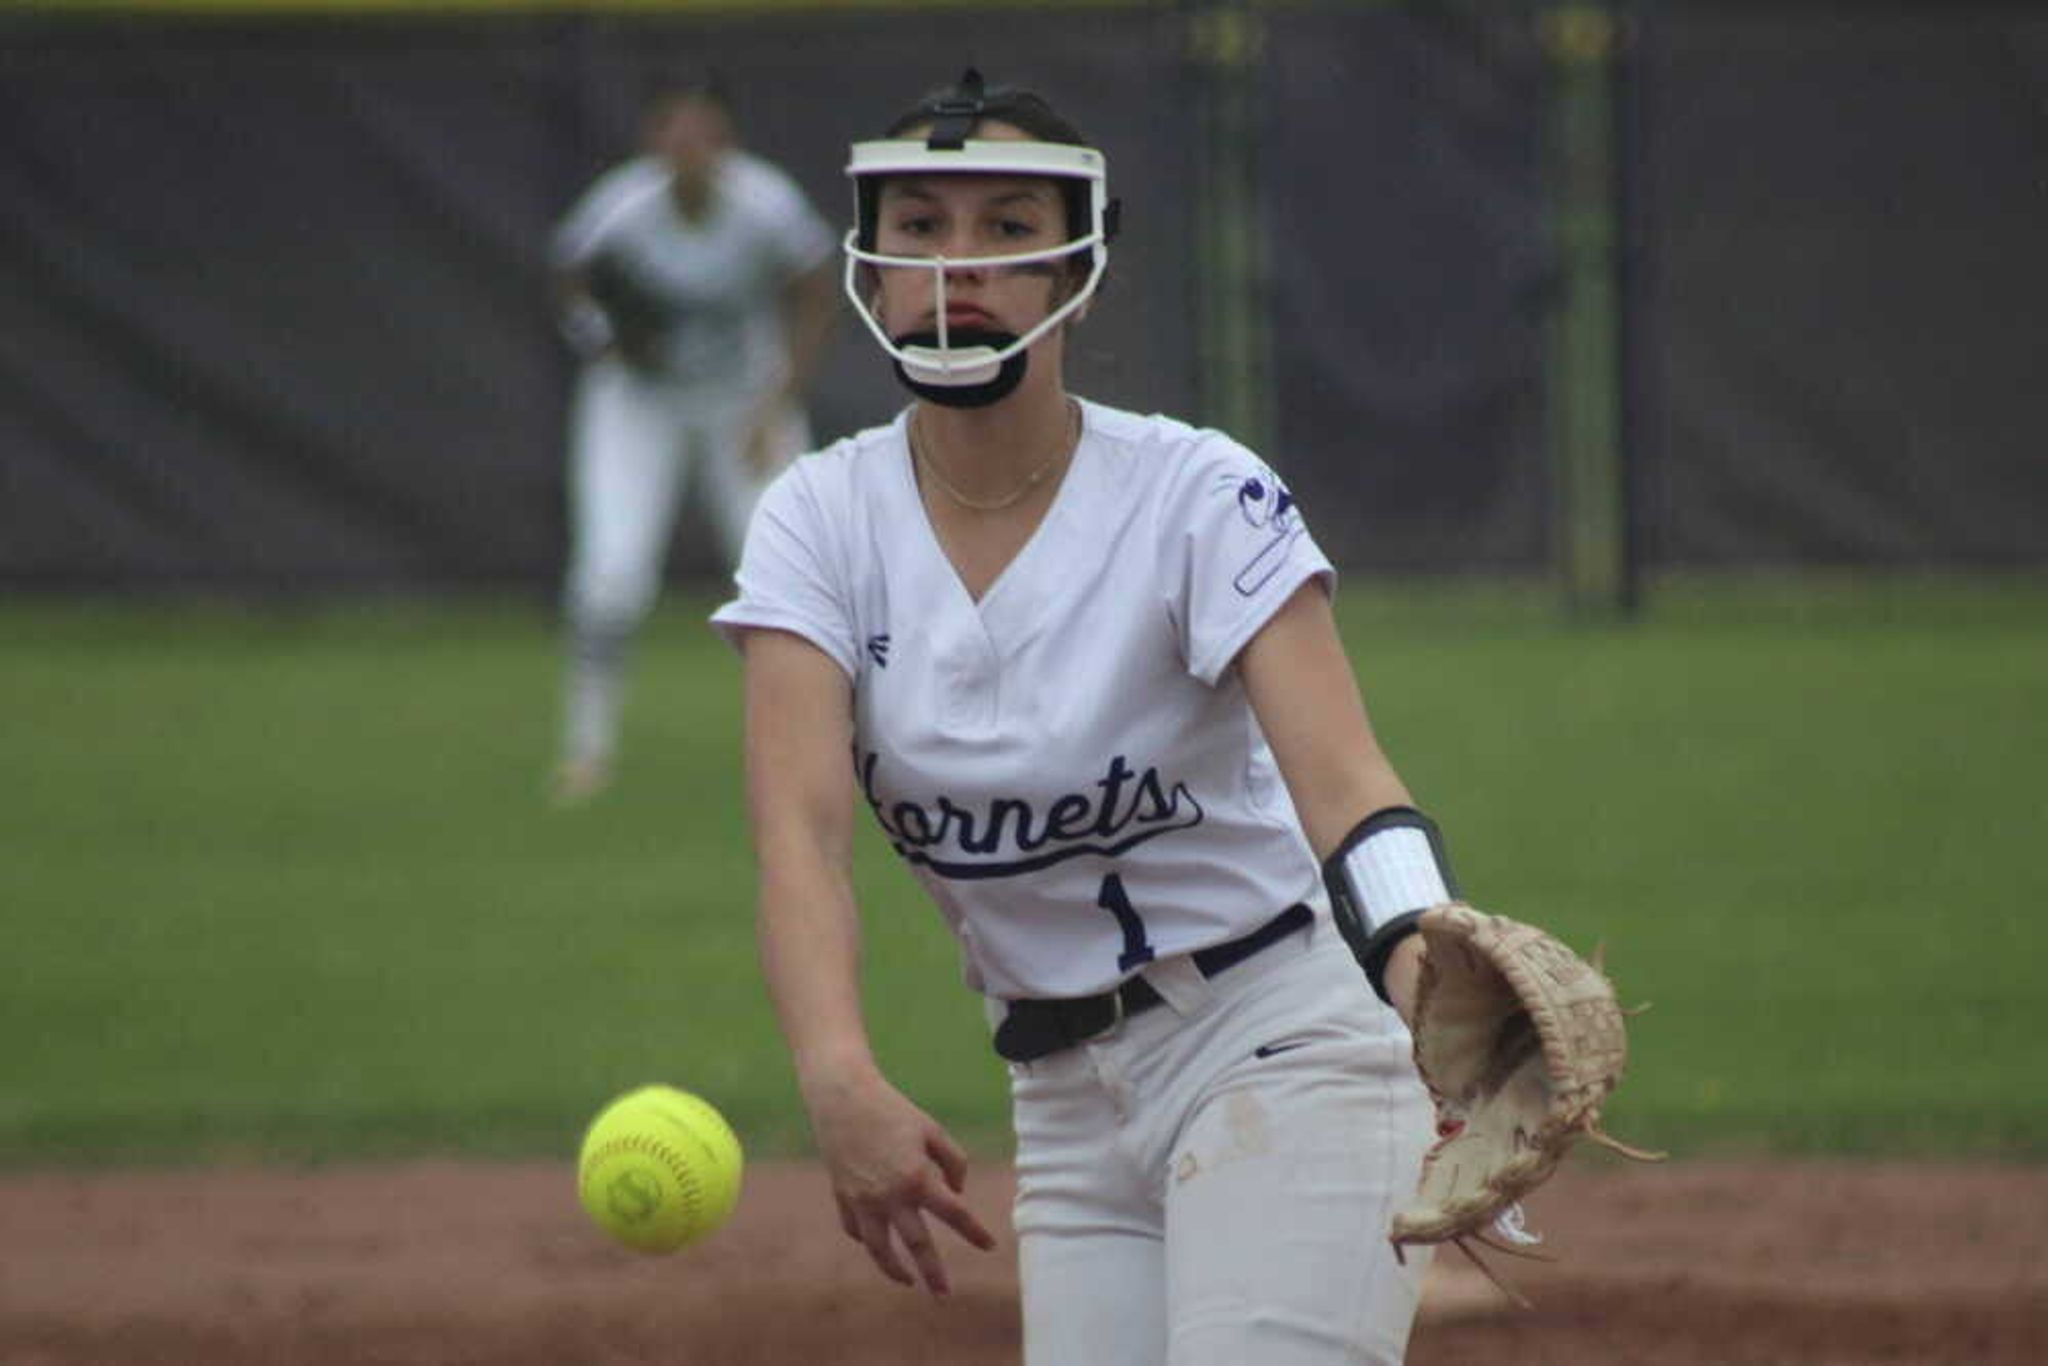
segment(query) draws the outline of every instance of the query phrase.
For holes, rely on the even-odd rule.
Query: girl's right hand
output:
[[[941,1126],[876,1072],[807,1083],[804,1090],[815,1138],[830,1177],[845,1233],[864,1246],[881,1273],[907,1286],[922,1283],[934,1297],[950,1294],[950,1282],[926,1215],[933,1215],[976,1249],[991,1250],[997,1241],[962,1199],[968,1156]],[[915,1276],[905,1263],[904,1252],[916,1268]]]

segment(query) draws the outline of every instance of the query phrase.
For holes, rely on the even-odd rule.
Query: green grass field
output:
[[[657,1077],[701,1090],[728,1111],[755,1152],[800,1151],[804,1125],[754,964],[737,742],[737,664],[699,624],[709,598],[667,603],[642,646],[622,783],[594,807],[556,812],[544,800],[557,664],[548,612],[532,603],[375,604],[288,610],[37,600],[0,605],[0,1160],[10,1164],[420,1153],[561,1154],[609,1093]],[[1637,1024],[1632,1072],[1610,1113],[1617,1133],[1691,1153],[1737,1149],[2048,1156],[2048,1101],[2037,1003],[2048,930],[2048,584],[1761,584],[1670,588],[1635,627],[1561,621],[1541,592],[1348,587],[1339,607],[1384,740],[1419,796],[1445,824],[1467,893],[1480,904],[1550,925],[1584,949],[1603,939],[1625,998],[1656,1003]],[[860,849],[874,1033],[898,1082],[984,1152],[1004,1152],[1003,1083],[937,920],[875,839]]]

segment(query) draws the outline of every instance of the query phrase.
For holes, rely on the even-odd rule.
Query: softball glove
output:
[[[1418,924],[1427,948],[1415,1000],[1414,1057],[1437,1105],[1440,1138],[1426,1156],[1416,1196],[1394,1217],[1389,1234],[1398,1251],[1405,1244],[1453,1242],[1477,1261],[1466,1240],[1513,1253],[1541,1240],[1523,1231],[1518,1199],[1548,1179],[1572,1144],[1583,1137],[1638,1160],[1660,1160],[1611,1138],[1599,1129],[1600,1106],[1619,1082],[1626,1058],[1625,1015],[1597,961],[1589,964],[1556,938],[1531,926],[1453,902],[1424,912]]]
[[[603,313],[611,342],[626,361],[644,370],[658,370],[661,340],[682,315],[682,311],[645,282],[632,263],[613,253],[600,253],[585,266],[583,283],[587,295]]]

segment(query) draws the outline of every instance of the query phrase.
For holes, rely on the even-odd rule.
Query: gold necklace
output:
[[[914,410],[906,428],[907,443],[911,454],[919,467],[931,476],[945,494],[958,505],[977,512],[992,513],[1004,510],[1018,503],[1042,482],[1078,440],[1080,421],[1079,407],[1070,399],[1068,428],[1065,438],[1049,457],[1014,490],[995,499],[977,499],[963,493],[950,481],[924,451],[920,433],[919,413]]]

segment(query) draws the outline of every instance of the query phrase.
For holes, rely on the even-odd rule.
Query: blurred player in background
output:
[[[1328,601],[1333,574],[1281,479],[1224,434],[1080,400],[1064,388],[1065,338],[1096,296],[1115,219],[1103,155],[1037,95],[986,84],[972,70],[851,150],[857,222],[847,241],[849,294],[914,399],[898,418],[794,462],[764,495],[720,629],[744,651],[748,785],[758,871],[760,956],[844,1229],[891,1279],[947,1292],[941,1229],[985,1250],[996,1241],[962,1197],[967,1153],[878,1066],[864,1018],[850,848],[861,798],[956,934],[968,983],[984,996],[995,1052],[1010,1064],[1024,1350],[1028,1366],[1390,1366],[1404,1355],[1427,1253],[1398,1258],[1386,1235],[1393,1209],[1413,1192],[1433,1121],[1406,1030],[1421,962],[1416,913],[1452,899],[1441,843],[1375,740]]]
[[[628,647],[657,596],[668,541],[686,486],[705,499],[727,564],[737,564],[755,500],[771,476],[811,443],[804,401],[837,305],[832,234],[791,177],[738,147],[730,104],[713,82],[662,84],[644,110],[643,153],[599,177],[558,227],[551,253],[565,335],[585,361],[570,417],[568,486],[571,545],[564,597],[568,650],[555,798],[569,804],[597,794],[611,779],[620,725]]]

